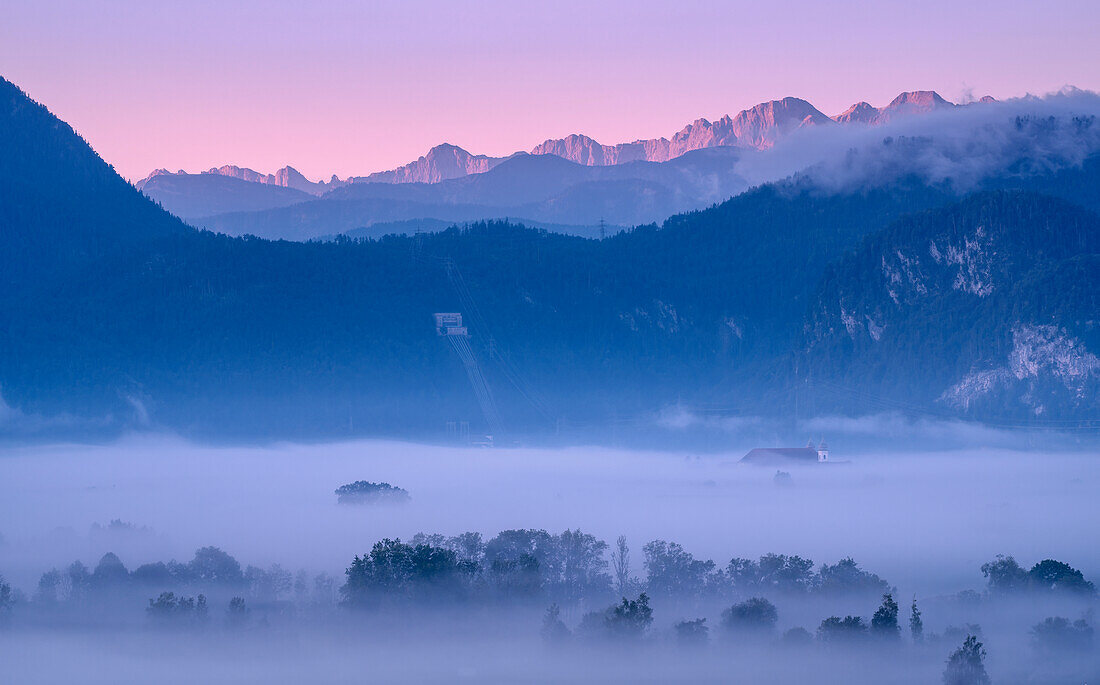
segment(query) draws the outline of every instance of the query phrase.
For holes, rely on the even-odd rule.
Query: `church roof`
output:
[[[747,453],[740,461],[744,462],[766,464],[770,464],[795,461],[818,461],[818,451],[811,447],[802,447],[800,448],[756,448]]]

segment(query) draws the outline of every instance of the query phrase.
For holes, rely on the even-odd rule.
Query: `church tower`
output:
[[[817,449],[818,459],[819,462],[827,462],[828,460],[829,452],[828,447],[823,437]]]

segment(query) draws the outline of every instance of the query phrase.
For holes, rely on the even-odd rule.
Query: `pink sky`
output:
[[[863,2],[796,0],[737,2],[529,2],[419,1],[384,2],[245,0],[161,2],[33,0],[0,6],[0,72],[71,124],[126,177],[139,178],[155,167],[194,171],[229,162],[269,172],[289,163],[310,177],[363,174],[404,164],[444,140],[478,153],[501,155],[577,131],[608,143],[672,134],[695,117],[716,118],[770,99],[791,95],[805,98],[830,115],[861,99],[882,106],[901,90],[934,89],[951,100],[990,94],[1000,98],[1054,90],[1066,84],[1100,89],[1100,4],[1096,0]]]

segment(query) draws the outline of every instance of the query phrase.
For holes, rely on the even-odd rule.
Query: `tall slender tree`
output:
[[[630,554],[627,539],[624,535],[620,535],[617,539],[612,561],[616,584],[616,590],[619,595],[624,597],[628,594],[629,588],[630,558]]]
[[[909,621],[909,626],[912,639],[914,643],[919,643],[923,641],[923,622],[921,617],[921,613],[918,606],[914,595],[911,606]]]

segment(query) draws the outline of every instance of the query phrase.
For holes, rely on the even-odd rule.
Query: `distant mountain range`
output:
[[[887,107],[877,108],[865,102],[856,103],[844,112],[832,118],[838,123],[845,124],[857,123],[874,126],[884,124],[900,116],[928,113],[934,111],[954,108],[956,105],[947,101],[933,91],[914,91],[900,94]],[[996,102],[993,98],[986,96],[977,101],[982,104]]]
[[[142,190],[172,212],[196,226],[232,235],[250,234],[270,238],[305,240],[353,231],[362,233],[376,224],[437,226],[439,222],[467,222],[481,219],[520,218],[533,225],[577,235],[595,235],[600,225],[619,227],[659,221],[671,215],[721,201],[748,188],[750,183],[737,172],[734,162],[748,151],[724,147],[694,151],[665,163],[639,162],[597,167],[580,165],[553,155],[517,154],[488,171],[432,183],[353,183],[336,188],[318,198],[290,189],[241,181],[209,174],[196,177],[158,176],[149,180]]]
[[[827,125],[832,123],[878,125],[902,115],[924,113],[956,106],[932,91],[914,91],[900,94],[891,103],[880,109],[863,102],[857,103],[840,115],[828,117],[805,100],[789,97],[759,104],[734,116],[726,115],[714,122],[700,118],[685,127],[669,139],[665,137],[604,146],[586,135],[574,134],[558,139],[549,139],[531,149],[530,155],[555,155],[585,166],[606,166],[638,161],[665,162],[694,150],[720,146],[731,146],[759,150],[768,149],[784,136],[803,127]],[[432,147],[424,156],[398,168],[340,180],[334,174],[328,182],[311,182],[289,165],[273,174],[265,174],[232,165],[213,168],[201,173],[223,175],[251,182],[288,187],[318,195],[345,184],[363,182],[392,183],[433,183],[488,171],[519,153],[503,157],[476,155],[448,142]],[[173,173],[160,168],[134,185],[142,190],[153,177]],[[993,101],[987,96],[979,102]],[[190,175],[180,170],[176,175]]]
[[[269,176],[230,165],[195,175],[157,173],[136,184],[139,189],[173,213],[198,226],[230,234],[302,240],[354,231],[359,235],[378,233],[372,226],[437,226],[442,222],[518,217],[529,223],[577,235],[593,235],[599,225],[623,226],[660,221],[672,215],[724,200],[752,185],[736,166],[745,155],[764,154],[793,133],[804,130],[885,125],[901,117],[957,107],[931,91],[903,93],[881,110],[862,102],[836,118],[829,118],[803,99],[791,98],[768,102],[714,122],[698,119],[670,138],[660,138],[607,147],[581,134],[544,142],[530,151],[499,158],[473,155],[451,144],[438,145],[418,160],[397,169],[359,177],[313,184],[289,167]],[[289,189],[318,196],[319,200],[289,193]],[[234,180],[250,183],[252,189],[244,189]]]
[[[999,160],[967,188],[906,172],[905,162],[925,158],[925,141],[882,141],[874,150],[890,157],[873,183],[827,185],[810,172],[745,191],[726,201],[592,241],[501,221],[477,222],[424,235],[303,243],[221,235],[189,227],[124,182],[74,131],[7,81],[0,80],[0,308],[0,391],[6,404],[0,434],[14,426],[164,427],[190,435],[331,436],[349,433],[438,436],[448,420],[484,423],[461,363],[432,325],[432,312],[464,312],[471,344],[510,434],[635,417],[638,429],[668,405],[708,407],[734,416],[859,415],[884,411],[1056,428],[1091,426],[1099,419],[1100,161],[1094,100],[1070,114],[1010,121],[1013,134],[1028,139],[1058,133],[1059,153],[1045,142]],[[613,176],[632,165],[659,175],[680,167],[688,176],[707,159],[728,166],[728,156],[763,153],[726,146],[695,151],[670,161],[587,167],[553,156],[520,155],[507,163],[533,166],[522,174],[491,171],[433,184],[352,184],[278,211],[376,201],[422,203],[468,197],[487,203],[511,193],[531,207],[542,203],[523,179],[542,177],[556,198],[591,184],[634,182]],[[869,158],[850,154],[844,172]]]

